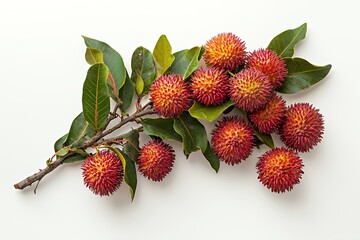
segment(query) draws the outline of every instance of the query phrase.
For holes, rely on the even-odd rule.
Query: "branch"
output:
[[[122,120],[115,126],[107,130],[103,129],[99,131],[91,138],[83,143],[79,148],[85,150],[85,149],[94,145],[100,145],[107,142],[112,141],[118,141],[124,138],[124,134],[111,139],[103,139],[103,138],[116,130],[120,128],[127,123],[134,121],[143,116],[156,113],[151,109],[145,109],[150,105],[146,105],[141,109],[133,114]],[[45,168],[34,174],[19,182],[14,185],[15,189],[23,189],[31,185],[35,182],[39,182],[41,179],[61,165],[66,159],[76,152],[69,152],[64,156],[59,158],[50,164]],[[107,121],[105,125],[107,126],[112,120],[116,118],[114,114],[110,114]],[[142,131],[142,126],[137,130]]]

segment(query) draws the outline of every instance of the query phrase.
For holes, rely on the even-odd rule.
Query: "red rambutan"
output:
[[[287,75],[287,71],[285,62],[274,52],[270,50],[266,49],[258,49],[249,54],[247,58],[247,65],[249,68],[253,68],[263,72],[269,79],[269,80],[275,89],[281,86],[285,76]]]
[[[227,75],[225,71],[217,68],[212,67],[205,69],[201,68],[196,71],[193,76],[191,80],[191,88],[194,99],[200,103],[206,105],[206,106],[222,104],[227,98],[228,86],[228,79]]]
[[[256,166],[258,174],[258,178],[262,184],[272,191],[278,193],[292,190],[293,186],[299,183],[303,173],[302,168],[303,166],[302,161],[298,155],[293,151],[283,147],[281,148],[276,148],[268,151],[260,157],[258,162]]]
[[[280,130],[281,139],[285,144],[287,146],[301,152],[307,152],[315,146],[321,141],[324,129],[324,125],[323,116],[319,112],[319,110],[314,108],[311,104],[307,103],[297,103],[292,105],[287,109],[286,116],[285,120]]]
[[[152,140],[146,144],[141,148],[140,153],[138,160],[139,171],[146,177],[151,180],[156,181],[162,181],[165,176],[171,171],[175,159],[175,155],[173,150],[171,146],[167,144],[160,140]]]
[[[119,158],[113,153],[108,150],[104,151],[101,151],[94,155],[88,156],[82,165],[82,173],[84,180],[84,184],[92,191],[97,195],[103,196],[112,194],[116,190],[119,188],[123,179],[123,167],[121,162]]]
[[[244,64],[247,52],[246,54],[245,48],[246,50],[245,43],[240,38],[235,35],[231,33],[221,33],[216,36],[212,37],[206,44],[205,49],[204,59],[207,65],[229,70],[235,69]]]
[[[150,97],[154,107],[154,111],[161,115],[165,117],[177,117],[186,110],[190,107],[192,101],[191,96],[191,92],[190,88],[187,83],[183,80],[181,75],[175,74],[171,74],[166,76],[160,76],[152,85],[150,89]]]
[[[249,117],[250,120],[259,131],[260,133],[267,134],[274,132],[280,125],[284,120],[284,119],[286,112],[286,105],[285,101],[282,97],[275,94],[274,94],[264,108],[250,114]]]
[[[255,69],[245,69],[241,71],[235,75],[230,79],[230,96],[231,100],[235,102],[236,106],[246,111],[252,112],[256,110],[260,109],[265,106],[271,96],[273,92],[272,90],[273,88],[267,77],[261,72]]]
[[[225,117],[220,121],[216,124],[216,128],[213,130],[211,139],[213,151],[218,155],[221,160],[230,165],[239,164],[241,160],[245,160],[252,152],[254,144],[253,129],[242,119],[238,117]]]

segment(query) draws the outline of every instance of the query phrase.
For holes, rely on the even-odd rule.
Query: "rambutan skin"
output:
[[[279,57],[276,53],[268,49],[258,49],[249,54],[247,58],[247,67],[256,69],[264,73],[269,79],[269,80],[275,89],[281,86],[287,73],[286,65],[283,59]]]
[[[229,80],[225,71],[214,67],[210,67],[205,69],[201,68],[196,71],[192,77],[190,86],[192,91],[193,97],[198,102],[207,106],[216,105],[222,104],[227,99],[228,87]]]
[[[324,129],[324,122],[322,114],[319,113],[319,110],[314,108],[311,104],[307,103],[297,103],[288,107],[285,120],[279,132],[281,139],[285,144],[287,146],[295,150],[302,152],[307,152],[319,143],[321,142]]]
[[[235,35],[231,33],[221,33],[213,37],[206,43],[205,48],[204,60],[207,65],[217,67],[222,69],[231,70],[235,69],[244,64],[245,60],[247,54],[245,44],[240,38]]]
[[[220,160],[230,165],[239,164],[241,161],[246,159],[252,152],[254,144],[253,129],[242,119],[238,117],[225,117],[220,121],[216,124],[216,128],[213,130],[211,139],[213,151],[219,156]]]
[[[150,89],[150,98],[153,103],[154,111],[161,115],[165,117],[177,117],[191,106],[192,100],[191,92],[190,88],[187,83],[183,80],[181,75],[175,74],[172,74],[164,76],[160,76],[152,85]]]
[[[266,105],[270,98],[273,92],[273,88],[267,77],[261,72],[255,69],[245,69],[230,78],[230,89],[229,91],[230,99],[236,103],[236,106],[246,111],[251,112],[260,109]]]
[[[160,140],[152,140],[143,146],[140,151],[140,154],[138,158],[138,164],[139,170],[144,176],[153,181],[162,181],[167,174],[171,172],[175,157],[174,151],[170,145],[165,143]]]
[[[271,133],[278,129],[278,128],[282,123],[284,120],[286,112],[286,103],[284,99],[280,96],[274,94],[270,99],[268,103],[265,106],[265,107],[257,111],[250,114],[249,117],[250,120],[259,131],[260,133],[267,134]]]
[[[276,148],[268,151],[260,157],[258,162],[256,166],[258,174],[258,178],[262,184],[272,191],[278,193],[292,190],[294,185],[299,183],[303,173],[304,173],[302,169],[304,165],[303,165],[302,161],[298,155],[292,150],[283,147],[281,148]]]
[[[84,180],[84,184],[92,191],[97,195],[103,196],[107,196],[111,194],[119,188],[122,182],[123,178],[123,167],[121,162],[119,158],[113,153],[108,150],[104,151],[101,151],[94,155],[91,155],[86,158],[81,167]]]

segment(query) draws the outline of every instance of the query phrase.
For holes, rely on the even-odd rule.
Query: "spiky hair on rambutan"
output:
[[[201,68],[196,71],[192,77],[190,86],[192,91],[193,97],[198,102],[207,106],[216,105],[222,104],[227,98],[228,90],[229,78],[228,80],[227,74],[224,70],[217,68],[211,67],[207,69]]]
[[[241,71],[232,77],[230,79],[229,91],[230,99],[236,103],[236,106],[248,112],[252,112],[256,110],[260,109],[266,105],[270,98],[273,92],[273,88],[266,75],[265,75],[260,71],[251,68],[249,69],[245,69]]]
[[[123,167],[121,162],[119,158],[112,152],[108,150],[103,150],[105,151],[100,151],[94,155],[91,155],[86,158],[81,167],[84,180],[84,184],[92,191],[97,195],[103,196],[107,196],[111,194],[117,190],[120,186],[122,182],[123,178]]]
[[[283,59],[279,57],[276,53],[268,49],[259,49],[250,53],[247,58],[247,67],[256,69],[264,73],[268,78],[273,87],[277,88],[281,86],[287,73],[286,65]]]
[[[156,139],[149,142],[142,147],[138,159],[138,164],[139,170],[144,176],[153,181],[162,181],[167,174],[171,172],[175,157],[174,151],[170,145],[165,143],[161,140]]]
[[[205,51],[204,58],[205,62],[208,66],[212,66],[228,70],[232,70],[237,68],[244,64],[247,53],[246,51],[245,42],[235,35],[231,33],[221,33],[216,36],[212,37],[205,45]]]
[[[150,98],[153,103],[153,107],[155,112],[162,116],[167,117],[177,117],[189,108],[192,102],[191,93],[190,87],[188,85],[183,79],[181,75],[175,74],[171,74],[164,76],[160,76],[152,85],[150,89]]]
[[[250,114],[249,117],[250,120],[259,131],[260,133],[267,134],[271,133],[278,129],[278,128],[282,123],[284,120],[286,112],[286,103],[285,101],[281,96],[274,94],[270,99],[268,103],[266,104],[264,108],[261,109]]]
[[[217,123],[215,128],[212,133],[212,137],[211,140],[212,144],[212,148],[220,160],[230,165],[239,164],[241,161],[246,159],[252,152],[254,144],[253,130],[248,123],[246,123],[243,119],[236,116],[231,117],[226,117]]]
[[[268,151],[260,157],[258,162],[256,166],[258,174],[258,178],[262,184],[272,191],[278,193],[292,190],[294,185],[299,183],[303,173],[304,173],[302,169],[304,165],[303,165],[302,161],[298,155],[292,150],[283,147],[281,148],[276,148]]]
[[[295,150],[302,152],[307,152],[315,146],[320,142],[321,142],[324,130],[324,122],[322,114],[320,114],[318,109],[314,108],[312,104],[306,103],[296,103],[288,107],[285,120],[280,130],[280,136],[285,145]]]

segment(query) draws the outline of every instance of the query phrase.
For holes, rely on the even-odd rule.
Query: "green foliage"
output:
[[[153,51],[153,55],[156,68],[156,78],[157,78],[162,75],[166,72],[173,62],[175,58],[173,54],[172,53],[172,48],[166,36],[165,35],[161,35],[155,46],[155,47]]]
[[[104,62],[103,58],[103,54],[100,50],[93,48],[88,48],[86,49],[85,58],[88,64],[92,65],[98,63],[102,63]]]
[[[274,143],[271,135],[269,134],[263,134],[256,130],[254,132],[254,136],[257,143],[257,147],[258,147],[262,144],[264,144],[270,148],[273,149],[274,147]]]
[[[297,28],[288,30],[281,33],[274,38],[273,38],[268,47],[268,49],[276,52],[278,56],[283,57],[281,58],[288,57],[292,57],[294,53],[294,48],[296,44],[300,41],[305,38],[307,29],[307,24],[305,23],[303,24]]]
[[[121,89],[119,91],[119,97],[122,101],[122,103],[120,107],[120,109],[122,112],[126,112],[129,107],[131,106],[133,99],[135,89],[134,84],[130,78],[129,77],[128,73],[126,73],[126,79],[125,83]]]
[[[207,142],[207,147],[205,151],[202,151],[202,152],[204,156],[208,161],[211,166],[215,171],[217,173],[219,170],[220,166],[220,162],[219,158],[213,151],[211,147],[209,142]]]
[[[103,127],[106,122],[108,115],[110,111],[110,100],[106,83],[108,74],[108,68],[102,63],[91,65],[88,71],[87,76],[84,83],[82,100],[83,106],[83,111],[85,120],[97,131]]]
[[[182,141],[182,137],[175,131],[173,126],[174,124],[174,119],[170,118],[158,118],[152,119],[148,118],[146,119],[142,119],[141,123],[144,129],[144,133],[148,134],[147,135],[159,137],[162,139],[179,141],[180,142]]]
[[[132,72],[131,78],[135,83],[135,87],[138,94],[138,95],[143,94],[141,93],[146,94],[149,90],[151,85],[155,78],[156,73],[156,69],[152,54],[149,50],[143,47],[138,47],[133,53],[131,62]]]
[[[188,78],[199,66],[199,58],[201,50],[201,47],[194,47],[188,50],[184,50],[174,53],[175,58],[171,66],[170,71],[173,73],[182,75],[184,80]]]
[[[208,107],[197,102],[195,102],[189,110],[190,115],[195,118],[200,119],[202,119],[211,122],[215,121],[224,111],[235,104],[234,102],[229,101],[225,103],[217,106],[210,106]]]
[[[187,159],[191,153],[201,149],[202,152],[206,152],[208,144],[207,136],[205,128],[198,120],[192,117],[188,112],[184,112],[182,115],[174,119],[174,128],[177,133],[182,136],[182,141],[184,153]]]
[[[94,132],[89,125],[85,120],[83,113],[81,112],[73,121],[70,128],[67,139],[66,140],[63,144],[63,146],[67,146],[71,145],[72,147],[76,147],[81,145],[83,143],[85,135],[88,135],[90,138],[94,133]]]
[[[57,140],[54,145],[54,151],[58,157],[60,157],[66,155],[69,151],[69,149],[62,149],[63,147],[63,145],[66,140],[68,136],[68,134],[66,134],[64,135]]]
[[[137,161],[139,154],[140,147],[139,146],[139,132],[137,129],[133,129],[124,136],[124,140],[127,142],[123,145],[123,149],[124,153],[134,162],[138,162]]]
[[[306,89],[317,83],[326,77],[330,70],[332,66],[330,64],[325,66],[316,66],[303,59],[299,58],[284,58],[287,67],[288,73],[286,78],[283,84],[277,91],[284,93],[296,93]]]
[[[122,162],[124,171],[124,177],[125,183],[129,186],[131,195],[131,199],[133,200],[135,196],[137,185],[137,177],[135,164],[131,158],[124,152],[118,149],[115,150],[117,150],[116,153],[119,157]]]

